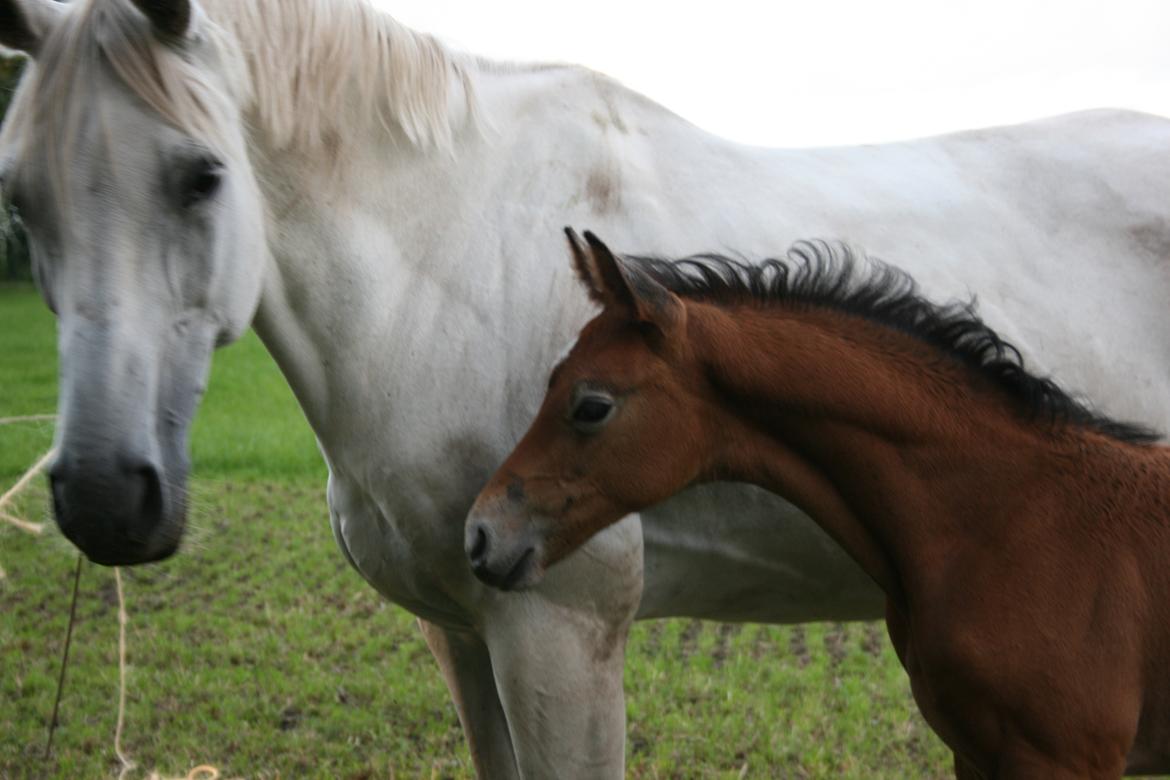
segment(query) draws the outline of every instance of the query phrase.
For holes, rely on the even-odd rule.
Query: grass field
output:
[[[128,610],[128,700],[123,747],[144,769],[179,777],[198,764],[214,764],[228,777],[471,777],[470,759],[440,676],[408,613],[379,599],[344,562],[331,537],[324,500],[324,470],[311,433],[276,369],[253,335],[217,354],[212,382],[193,433],[193,525],[182,554],[161,565],[123,571]],[[629,776],[635,777],[943,777],[949,774],[949,756],[916,713],[901,671],[879,625],[731,626],[677,620],[638,624],[632,634],[627,667]],[[112,750],[117,704],[117,609],[111,570],[85,565],[71,661],[52,758],[41,760],[53,697],[76,552],[53,529],[44,485],[39,480],[16,504],[22,518],[50,521],[40,538],[0,524],[0,777],[112,777],[118,768]],[[0,417],[51,412],[56,404],[53,320],[30,289],[0,287]],[[0,491],[50,446],[51,425],[0,426]]]

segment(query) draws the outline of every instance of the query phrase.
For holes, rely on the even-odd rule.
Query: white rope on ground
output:
[[[0,497],[0,510],[13,500],[32,480],[35,475],[43,468],[54,453],[52,448],[34,466],[27,471],[15,485]],[[0,520],[8,523],[19,529],[34,535],[40,535],[44,529],[43,524],[29,522],[0,511]],[[26,417],[0,418],[0,424],[5,424],[56,419],[56,415],[35,415]],[[4,571],[0,567],[0,579],[6,579]]]
[[[58,416],[49,414],[43,414],[41,415],[34,415],[11,417],[0,418],[0,425],[6,425],[23,423],[44,422],[55,421]]]
[[[50,449],[18,480],[16,484],[0,497],[0,518],[5,520],[31,533],[39,534],[43,528],[37,524],[33,524],[26,521],[20,521],[8,515],[3,513],[3,509],[21,492],[28,486],[36,475],[44,468],[55,453],[55,449]]]
[[[127,616],[120,567],[114,567],[114,571],[118,604],[118,612],[119,634],[118,642],[119,658],[119,695],[118,708],[114,741],[114,752],[122,767],[119,773],[119,780],[123,780],[127,774],[138,765],[127,757],[122,750],[121,743],[124,721],[126,693],[126,634]]]
[[[41,535],[45,529],[43,524],[26,521],[3,512],[0,512],[0,520],[4,521],[24,531],[33,535]]]
[[[221,777],[218,769],[209,765],[201,765],[194,768],[183,778],[178,778],[175,780],[217,780]],[[167,779],[157,773],[151,773],[146,780],[165,780]]]
[[[118,607],[119,637],[118,643],[119,665],[119,686],[118,707],[114,740],[114,752],[121,765],[118,780],[125,780],[127,774],[137,767],[136,763],[126,755],[121,746],[121,740],[124,729],[127,682],[126,667],[126,628],[128,620],[120,568],[115,566],[114,570]],[[221,773],[216,767],[205,764],[192,768],[186,776],[174,780],[219,780]],[[164,776],[152,771],[146,780],[167,780]]]

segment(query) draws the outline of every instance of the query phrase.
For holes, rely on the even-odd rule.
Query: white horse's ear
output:
[[[180,41],[190,36],[197,11],[192,0],[132,0],[133,4],[149,19],[157,35],[165,41]]]
[[[22,52],[34,58],[38,55],[43,41],[66,11],[66,6],[53,0],[0,0],[0,46]]]

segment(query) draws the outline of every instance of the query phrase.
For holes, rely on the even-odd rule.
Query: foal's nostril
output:
[[[468,551],[469,557],[473,563],[482,561],[485,556],[488,542],[486,533],[483,526],[476,528],[474,542],[470,550]]]

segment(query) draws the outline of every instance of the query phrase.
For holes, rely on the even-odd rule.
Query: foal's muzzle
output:
[[[465,550],[475,576],[488,585],[506,591],[523,589],[537,584],[543,576],[544,570],[540,546],[534,534],[528,528],[518,531],[500,533],[491,519],[473,511],[468,519],[465,530]]]

